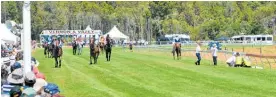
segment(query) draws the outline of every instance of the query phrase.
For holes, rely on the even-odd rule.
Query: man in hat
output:
[[[217,45],[215,44],[213,44],[213,48],[212,46],[211,50],[213,58],[213,62],[216,67],[217,64],[217,50],[218,52]]]
[[[11,90],[13,89],[13,88],[17,86],[19,87],[23,86],[24,80],[24,75],[23,75],[24,73],[22,68],[18,69],[15,69],[11,74],[10,73],[7,79],[7,83],[1,83],[3,84],[1,88],[2,88],[2,94],[10,94],[10,92],[15,92]],[[12,95],[11,97],[13,97]]]

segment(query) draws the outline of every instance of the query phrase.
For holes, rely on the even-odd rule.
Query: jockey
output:
[[[173,51],[174,51],[176,44],[180,44],[180,48],[181,46],[181,41],[179,37],[177,35],[174,39],[173,44]]]
[[[59,45],[57,46],[62,47],[63,45],[62,38],[59,36],[58,37]]]
[[[177,35],[174,39],[174,43],[177,44],[175,43],[180,43],[181,42],[179,37]]]

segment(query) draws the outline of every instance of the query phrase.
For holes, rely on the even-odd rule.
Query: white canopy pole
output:
[[[23,46],[24,50],[23,50],[24,52],[24,57],[23,55],[24,61],[24,72],[26,73],[31,71],[31,23],[30,8],[30,1],[24,1],[23,10],[23,28],[24,38],[23,36],[24,40],[23,38],[24,42],[23,40],[24,44]]]

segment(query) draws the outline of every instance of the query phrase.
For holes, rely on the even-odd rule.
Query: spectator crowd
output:
[[[39,71],[38,66],[39,66],[39,62],[33,57],[31,59],[31,72],[25,73],[24,70],[23,57],[23,53],[21,52],[17,52],[20,47],[20,45],[3,44],[5,45],[1,45],[1,55],[5,54],[5,56],[0,56],[3,57],[9,57],[9,62],[4,63],[3,61],[1,64],[1,97],[64,97],[59,94],[60,92],[59,88],[56,84],[48,82],[47,81],[45,75]]]

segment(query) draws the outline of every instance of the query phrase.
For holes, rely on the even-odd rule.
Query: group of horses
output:
[[[100,43],[95,43],[95,41],[92,37],[89,41],[91,42],[89,42],[90,56],[90,65],[94,63],[95,64],[97,64],[98,56],[100,55],[100,51],[103,55],[105,51],[106,55],[107,62],[108,61],[110,61],[111,53],[112,45],[110,39],[107,39],[106,43],[105,45],[103,41],[98,42]],[[91,61],[94,60],[94,62]]]
[[[60,69],[61,65],[62,57],[63,52],[62,47],[58,46],[60,45],[60,42],[65,42],[61,40],[54,40],[56,41],[52,41],[50,44],[46,43],[43,44],[44,52],[44,56],[47,58],[54,58],[55,60],[55,68],[59,67]]]

